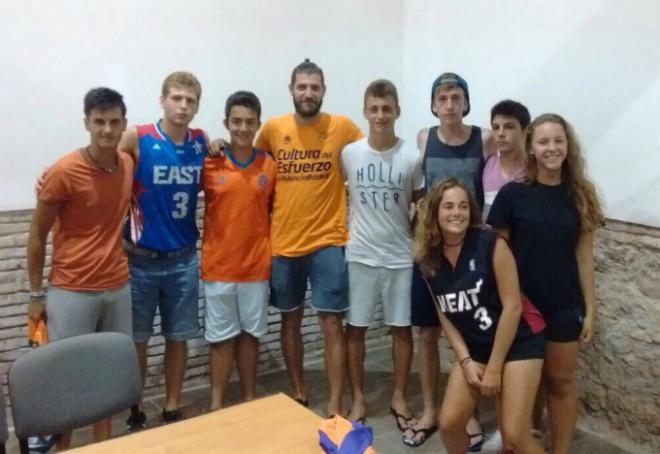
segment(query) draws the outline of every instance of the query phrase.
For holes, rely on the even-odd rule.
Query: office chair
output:
[[[0,454],[6,454],[5,445],[8,438],[8,434],[6,412],[4,394],[0,386]]]
[[[94,333],[64,339],[44,345],[28,352],[16,360],[9,369],[8,378],[15,434],[19,438],[21,453],[28,453],[27,437],[45,434],[57,434],[100,421],[132,406],[140,400],[142,389],[134,343],[130,337],[119,333]]]

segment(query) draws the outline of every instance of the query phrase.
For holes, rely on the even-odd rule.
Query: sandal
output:
[[[402,432],[403,432],[407,429],[412,428],[409,426],[409,422],[414,419],[411,415],[411,417],[406,417],[406,416],[402,414],[397,412],[392,406],[390,410],[391,415],[395,418],[396,424],[398,429]],[[401,424],[401,420],[403,420],[405,424]]]
[[[483,432],[479,432],[474,434],[468,433],[467,434],[470,439],[470,443],[469,447],[468,452],[478,453],[482,451],[481,450],[485,441],[485,435]],[[479,441],[475,442],[471,441],[476,437],[480,437]]]
[[[407,446],[412,447],[416,447],[420,446],[431,436],[437,431],[438,427],[439,426],[435,425],[428,428],[416,429],[409,428],[413,433],[412,437],[409,438],[402,434],[402,442]],[[418,433],[422,435],[422,438],[417,438]]]

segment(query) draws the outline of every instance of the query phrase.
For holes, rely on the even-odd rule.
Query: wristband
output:
[[[460,360],[459,365],[462,367],[466,364],[470,362],[473,359],[469,356],[466,356]]]
[[[46,292],[42,290],[43,291],[35,291],[37,292],[30,291],[29,294],[29,299],[32,300],[41,299],[45,298],[46,294]]]

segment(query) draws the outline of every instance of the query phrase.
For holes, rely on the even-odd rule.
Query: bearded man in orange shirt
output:
[[[348,237],[346,222],[346,197],[339,156],[343,146],[364,136],[359,128],[347,117],[320,112],[326,89],[323,72],[316,64],[306,60],[292,70],[290,90],[296,112],[269,119],[264,125],[256,141],[256,147],[271,152],[277,164],[277,180],[272,217],[271,240],[273,258],[271,281],[271,302],[282,314],[281,342],[285,360],[295,400],[307,406],[307,397],[303,374],[303,347],[301,331],[304,298],[309,278],[311,286],[311,306],[317,311],[324,340],[326,373],[328,377],[330,393],[327,411],[329,415],[341,414],[341,397],[346,355],[342,322],[343,314],[348,308],[348,281],[344,250]]]

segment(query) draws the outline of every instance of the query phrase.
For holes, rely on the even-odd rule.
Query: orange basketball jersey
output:
[[[243,163],[236,161],[228,149],[225,157],[205,159],[203,171],[203,188],[205,196],[205,208],[201,273],[204,280],[239,282],[266,280],[270,279],[271,257],[270,234],[270,212],[271,200],[275,189],[276,173],[275,162],[270,154],[254,148],[252,157]]]

